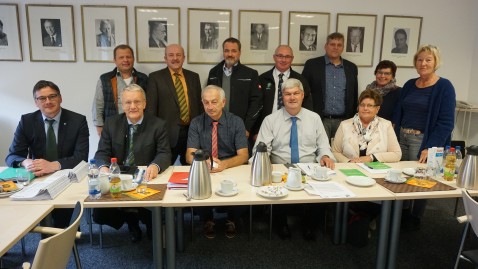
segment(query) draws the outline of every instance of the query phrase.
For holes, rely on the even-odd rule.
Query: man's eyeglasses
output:
[[[123,105],[126,107],[132,107],[130,106],[134,104],[137,107],[141,105],[144,102],[142,101],[136,100],[134,101],[129,101],[123,102]]]
[[[52,95],[45,96],[41,96],[34,98],[38,101],[42,103],[46,102],[47,98],[48,99],[51,101],[55,101],[59,96],[59,94],[50,94]]]
[[[371,108],[375,107],[378,105],[366,104],[360,104],[358,105],[362,108],[366,108],[365,107],[370,109]]]
[[[275,54],[275,58],[276,57],[280,59],[284,59],[289,60],[293,58],[294,56],[289,55]]]
[[[391,76],[389,75],[393,74],[391,72],[387,72],[377,71],[377,75]]]

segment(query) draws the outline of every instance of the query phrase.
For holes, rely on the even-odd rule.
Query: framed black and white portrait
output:
[[[376,22],[376,15],[360,14],[338,14],[337,15],[337,32],[343,33],[345,38],[344,45],[343,57],[353,62],[358,66],[363,66],[365,67],[373,65],[373,57],[375,40]]]
[[[86,62],[109,62],[113,60],[113,51],[116,46],[122,44],[128,44],[127,17],[127,10],[125,6],[97,6],[81,5],[84,60]]]
[[[146,63],[149,62],[164,62],[164,50],[168,44],[180,44],[180,8],[140,7],[135,7],[135,19],[136,39],[137,61]]]
[[[274,64],[272,54],[273,56],[275,50],[280,43],[281,31],[281,11],[265,11],[243,10],[239,10],[239,40],[241,40],[242,47],[241,52],[241,63],[248,64]]]
[[[29,41],[30,57],[31,61],[59,61],[72,62],[76,61],[76,54],[73,18],[73,6],[59,5],[35,5],[26,5],[28,31]]]
[[[18,5],[14,4],[0,4],[0,61],[22,61],[22,51],[20,31],[19,24]]]
[[[382,45],[380,59],[383,60],[391,60],[399,67],[413,67],[413,57],[419,45],[421,33],[422,17],[397,16],[385,15],[384,20],[382,36]]]
[[[291,11],[289,14],[289,30],[288,43],[294,52],[294,60],[293,65],[303,65],[305,61],[311,58],[317,57],[325,53],[324,46],[327,37],[329,33],[330,17],[330,13],[308,12]]]
[[[188,11],[188,51],[187,55],[188,63],[216,63],[222,60],[222,42],[231,35],[231,24],[232,14],[231,10],[207,9],[200,9],[190,8]]]

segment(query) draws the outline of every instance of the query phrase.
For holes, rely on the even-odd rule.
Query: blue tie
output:
[[[299,156],[298,139],[297,122],[296,124],[297,118],[298,117],[291,117],[292,124],[291,127],[290,141],[291,155],[291,163],[299,163]]]

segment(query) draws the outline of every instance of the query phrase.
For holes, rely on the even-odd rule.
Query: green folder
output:
[[[391,167],[381,162],[367,162],[363,164],[367,165],[366,166],[372,169],[382,170],[383,169],[390,169]]]
[[[361,170],[356,169],[338,169],[346,176],[367,176],[360,171]]]
[[[17,175],[16,177],[17,170],[21,170],[26,171],[26,169],[24,168],[17,168],[7,167],[9,168],[5,169],[1,172],[0,173],[0,179],[16,179]],[[30,181],[31,180],[35,178],[35,176],[32,172],[28,172],[29,176]]]

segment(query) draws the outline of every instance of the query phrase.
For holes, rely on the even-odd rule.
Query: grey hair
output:
[[[146,100],[146,96],[145,92],[142,88],[142,87],[137,84],[132,83],[123,89],[123,93],[126,92],[140,92],[145,100]]]
[[[219,93],[221,101],[225,99],[225,94],[224,90],[220,87],[215,85],[208,85],[202,90],[201,94],[201,98],[203,97],[204,93],[210,90],[217,90]]]
[[[284,90],[293,88],[298,87],[302,93],[303,91],[304,93],[303,85],[300,80],[292,78],[288,78],[290,79],[285,80],[282,85],[281,90],[284,91]]]

